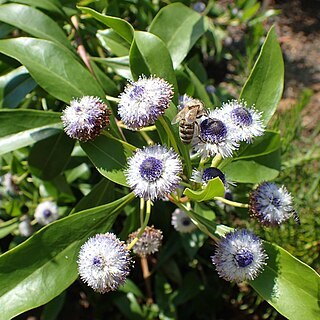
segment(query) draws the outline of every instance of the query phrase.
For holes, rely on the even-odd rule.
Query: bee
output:
[[[186,97],[188,98],[182,98],[188,100],[184,103],[182,108],[174,118],[171,123],[175,124],[179,122],[179,134],[181,141],[185,144],[190,144],[194,135],[195,129],[195,125],[197,124],[196,120],[206,113],[204,105],[200,100]]]
[[[300,219],[296,211],[293,209],[292,214],[294,220],[299,226],[301,224]]]

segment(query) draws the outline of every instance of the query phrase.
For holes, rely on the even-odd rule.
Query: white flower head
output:
[[[254,107],[248,107],[245,101],[232,100],[222,104],[222,108],[214,110],[217,116],[224,118],[224,121],[229,123],[235,127],[235,132],[238,141],[245,141],[251,143],[254,137],[263,135],[265,130],[265,126],[262,121],[262,113],[257,111]]]
[[[37,221],[40,225],[46,225],[58,219],[59,217],[58,213],[58,209],[57,204],[51,201],[46,201],[41,203],[36,207],[34,216]]]
[[[83,96],[82,98],[73,100],[70,102],[70,106],[67,106],[64,110],[61,118],[63,122],[65,132],[69,137],[83,141],[94,140],[109,123],[110,110],[108,110],[106,105],[100,98],[92,96]]]
[[[24,237],[28,237],[32,235],[33,232],[30,219],[28,216],[23,216],[21,219],[21,220],[18,227],[20,235]]]
[[[266,262],[267,256],[263,248],[262,241],[253,233],[244,229],[242,230],[237,230],[227,233],[225,237],[221,239],[216,248],[215,255],[211,257],[219,276],[228,281],[239,283],[246,280],[252,280],[256,278],[263,269]]]
[[[182,164],[176,153],[171,149],[158,145],[141,148],[131,157],[128,160],[128,167],[125,173],[127,182],[132,189],[135,195],[146,200],[153,200],[163,198],[177,188],[181,180],[179,175],[182,171]]]
[[[84,243],[80,249],[79,256],[77,261],[78,265],[78,271],[81,278],[84,282],[94,290],[100,293],[104,293],[117,290],[125,281],[129,274],[132,263],[129,252],[126,248],[125,244],[121,241],[112,233],[106,233],[104,234],[98,234],[90,238]]]
[[[234,150],[235,150],[240,146],[236,140],[236,136],[235,132],[234,127],[224,120],[220,115],[215,113],[215,111],[210,111],[208,115],[201,118],[199,127],[200,129],[199,136],[194,142],[194,147],[197,152],[204,158],[214,156],[219,153],[223,158],[227,157],[231,157]]]
[[[183,233],[190,233],[197,229],[196,225],[192,222],[191,218],[182,210],[178,208],[174,210],[172,214],[171,223],[175,229],[177,231]]]
[[[284,186],[278,187],[275,183],[269,182],[263,182],[254,190],[250,193],[249,202],[249,210],[252,216],[258,219],[263,225],[268,226],[272,226],[279,225],[287,220],[292,216],[296,222],[300,224],[299,218],[293,207],[293,199],[291,195]]]
[[[160,246],[162,245],[162,240],[163,238],[162,231],[158,229],[155,229],[152,225],[151,227],[147,226],[139,239],[135,244],[133,247],[133,252],[138,255],[143,257],[154,253],[158,251]],[[138,230],[132,233],[128,236],[128,239],[127,244],[131,243],[132,240],[136,238],[140,230],[139,228]]]
[[[142,75],[136,82],[131,82],[125,87],[124,91],[120,95],[120,101],[118,107],[118,114],[125,125],[132,130],[136,130],[146,126],[154,124],[158,117],[164,113],[165,109],[169,107],[173,94],[173,86],[163,79],[158,77],[152,76],[148,78]]]

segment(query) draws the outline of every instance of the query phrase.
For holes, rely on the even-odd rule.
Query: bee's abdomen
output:
[[[179,133],[181,141],[185,144],[190,144],[192,140],[194,132],[194,123],[187,123],[186,121],[182,120],[181,122],[180,120]]]

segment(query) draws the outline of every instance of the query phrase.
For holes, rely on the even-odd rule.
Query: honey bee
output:
[[[196,120],[206,113],[204,105],[200,100],[187,97],[184,96],[183,100],[187,100],[183,105],[182,109],[178,113],[174,118],[171,123],[175,124],[179,122],[179,134],[181,141],[185,144],[190,144],[194,135],[195,129],[195,125],[197,124]]]

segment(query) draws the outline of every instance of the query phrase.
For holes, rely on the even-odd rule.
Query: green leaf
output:
[[[288,319],[306,319],[315,320],[319,319],[320,309],[318,304],[320,281],[319,275],[310,267],[294,257],[282,248],[274,244],[264,242],[264,246],[269,258],[262,274],[250,283],[253,288],[280,313]]]
[[[216,177],[208,182],[205,188],[201,190],[192,190],[188,188],[187,187],[184,191],[184,195],[185,195],[190,199],[198,202],[211,200],[215,197],[224,197],[225,188],[223,183],[220,179],[220,178]]]
[[[81,146],[88,156],[98,171],[104,176],[110,180],[120,185],[127,186],[126,178],[123,172],[127,165],[127,157],[132,154],[132,150],[125,148],[123,144],[120,142],[104,135],[102,135],[97,137],[94,141],[90,141],[85,143],[81,143]]]
[[[28,162],[32,173],[38,177],[44,180],[50,180],[54,178],[60,174],[66,166],[69,160],[72,151],[74,146],[75,140],[70,139],[62,130],[58,135],[55,135],[48,138],[40,141],[35,144],[31,150],[29,154]]]
[[[131,43],[133,39],[134,30],[131,24],[124,20],[117,17],[103,15],[90,8],[82,7],[78,7],[78,9],[79,9],[85,13],[89,14],[97,20],[101,22],[107,26],[111,28],[130,44],[132,44]]]
[[[6,319],[10,319],[23,312],[44,304],[51,300],[67,288],[78,277],[76,261],[80,247],[88,238],[98,233],[103,233],[109,231],[117,215],[135,196],[131,193],[130,194],[111,203],[80,212],[57,221],[43,228],[42,229],[20,245],[0,256],[0,281],[2,285],[0,289],[1,318]]]
[[[243,144],[239,151],[237,156],[233,159],[247,159],[265,155],[269,154],[279,149],[281,145],[280,134],[277,132],[270,131],[266,131],[263,136],[257,137],[252,144]]]
[[[62,6],[58,0],[10,0],[10,2],[13,2],[26,4],[31,6],[36,7],[47,10],[52,12],[57,13],[61,15],[65,15],[64,14],[60,7]]]
[[[163,78],[174,86],[174,91],[176,95],[178,94],[177,83],[175,75],[173,68],[172,61],[168,50],[162,40],[156,36],[148,32],[136,31],[134,34],[134,40],[132,43],[130,51],[130,64],[131,70],[134,80],[137,80],[139,76],[143,74],[147,76],[151,75],[155,75],[159,77]]]
[[[90,95],[104,97],[104,92],[90,73],[76,58],[69,50],[53,42],[46,40],[30,38],[14,38],[16,39],[0,40],[0,52],[17,60],[26,67],[36,82],[45,90],[56,98],[68,103],[75,97],[81,97],[85,95]]]
[[[31,78],[28,71],[22,66],[0,77],[0,107],[7,108],[16,108],[20,102],[24,99],[27,94],[37,86],[36,82]]]
[[[1,6],[0,15],[0,21],[7,23],[16,27],[28,33],[33,36],[44,39],[50,40],[57,43],[61,44],[69,49],[73,49],[68,39],[63,31],[55,21],[45,14],[38,10],[32,7],[26,5],[16,4],[6,4]]]
[[[103,47],[110,52],[115,55],[119,57],[124,56],[128,56],[129,54],[129,49],[130,47],[127,42],[114,31],[115,30],[109,29],[105,29],[107,30],[98,30],[96,35],[100,42]]]
[[[49,111],[26,110],[4,110],[0,110],[0,120],[1,124],[0,129],[0,154],[4,154],[11,151],[27,146],[60,132],[62,125],[60,117],[60,113],[48,112]]]
[[[75,207],[72,211],[72,213],[78,212],[84,210],[89,209],[94,206],[99,206],[110,202],[115,199],[114,198],[114,183],[107,179],[103,178],[99,183],[94,186],[90,193],[89,193],[79,201]]]
[[[263,45],[258,58],[241,92],[240,99],[244,99],[249,106],[254,104],[257,110],[264,112],[263,113],[262,117],[267,124],[274,113],[281,98],[283,89],[284,73],[284,65],[281,51],[274,28],[272,27],[269,32]]]
[[[204,34],[208,27],[208,19],[195,11],[187,7],[181,3],[175,3],[166,6],[160,10],[152,22],[149,29],[150,32],[156,35],[164,41],[170,53],[172,60],[174,69],[176,69],[187,55],[190,50],[199,38]]]
[[[91,60],[104,64],[111,68],[115,73],[126,79],[132,79],[132,77],[129,65],[129,56],[125,56],[121,57],[103,58],[91,58]]]
[[[268,165],[261,164],[256,161],[250,160],[236,160],[229,164],[223,168],[224,173],[230,181],[244,183],[259,183],[265,180],[272,180],[276,178],[279,174],[279,170],[266,166]]]

